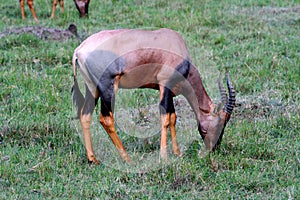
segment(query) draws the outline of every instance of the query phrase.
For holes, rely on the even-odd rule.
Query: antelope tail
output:
[[[77,79],[76,74],[76,69],[78,62],[77,64],[77,59],[75,56],[73,59],[73,63],[74,79],[74,84],[71,91],[72,95],[73,104],[76,106],[77,110],[77,114],[76,118],[79,118],[84,102],[84,98],[80,90]]]

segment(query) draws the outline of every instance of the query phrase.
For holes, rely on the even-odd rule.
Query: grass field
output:
[[[101,1],[91,0],[89,18],[80,20],[73,1],[65,1],[65,15],[61,14],[58,8],[55,19],[50,21],[51,7],[51,0],[35,0],[35,6],[40,22],[36,24],[26,6],[27,19],[22,20],[18,1],[8,1],[0,5],[0,33],[9,28],[32,26],[41,26],[52,28],[66,29],[70,23],[77,24],[79,35],[84,38],[103,29],[128,28],[157,28],[164,27],[176,30],[186,39],[194,63],[198,66],[208,93],[217,103],[220,99],[217,88],[217,79],[220,71],[229,70],[237,95],[237,104],[225,134],[220,150],[205,156],[200,156],[203,143],[195,126],[188,129],[195,137],[188,143],[184,156],[180,158],[173,157],[170,163],[148,171],[131,172],[119,169],[115,166],[131,167],[116,161],[110,161],[98,166],[87,164],[85,149],[72,119],[74,115],[70,92],[73,81],[71,62],[73,51],[80,43],[76,38],[63,41],[42,40],[31,34],[13,34],[0,38],[0,192],[0,199],[173,199],[300,199],[300,88],[300,1],[271,1],[267,0],[249,1],[244,0],[216,1],[179,0],[169,1],[162,0],[152,1],[129,0],[123,1]],[[157,103],[158,92],[144,90],[120,91],[119,98],[127,101],[128,106],[138,109]],[[126,147],[138,155],[159,150],[157,141],[148,149],[135,137],[120,133]],[[102,130],[102,138],[109,139]],[[159,156],[154,156],[153,162],[157,162]],[[100,127],[95,117],[95,126]]]

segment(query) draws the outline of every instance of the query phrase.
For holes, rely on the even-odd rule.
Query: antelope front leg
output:
[[[161,159],[167,162],[168,162],[168,158],[167,145],[167,137],[169,124],[170,114],[168,113],[166,114],[161,114],[161,138],[160,149],[160,153]]]
[[[160,154],[161,158],[167,162],[168,162],[167,143],[167,138],[168,130],[169,126],[172,134],[172,138],[173,150],[176,146],[178,149],[178,146],[176,140],[175,125],[176,119],[175,110],[173,102],[173,98],[172,96],[173,94],[171,90],[163,85],[161,85],[160,88],[160,109],[161,121],[160,119],[161,125],[161,139]],[[180,152],[176,150],[176,154]],[[170,117],[172,116],[173,118]]]
[[[175,127],[176,123],[176,116],[175,112],[170,114],[170,130],[172,142],[172,149],[173,153],[177,155],[178,156],[180,156],[180,152],[177,141],[176,135],[176,131]]]
[[[26,0],[20,0],[20,5],[22,17],[22,19],[25,19],[25,15],[24,6],[24,1]]]

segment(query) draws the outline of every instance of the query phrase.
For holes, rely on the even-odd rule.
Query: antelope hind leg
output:
[[[35,11],[33,5],[33,0],[27,0],[27,3],[32,14],[35,21],[38,21],[38,19]]]
[[[97,164],[99,164],[98,160],[96,158],[93,150],[91,137],[90,130],[90,126],[92,118],[92,116],[96,103],[97,105],[98,98],[94,98],[88,89],[88,87],[86,87],[86,95],[84,104],[80,114],[80,121],[82,129],[85,146],[88,159],[88,161]]]
[[[114,102],[114,98],[118,89],[118,85],[120,78],[120,76],[116,76],[115,78],[109,81],[105,80],[107,81],[102,82],[102,87],[98,87],[101,88],[105,88],[106,90],[104,91],[100,89],[100,93],[102,94],[101,99],[101,107],[100,122],[102,126],[103,126],[110,138],[113,143],[117,149],[122,159],[127,162],[131,162],[131,160],[126,151],[121,141],[116,132],[115,126],[114,125],[113,108]],[[112,83],[114,84],[110,84],[110,81],[114,82]]]
[[[114,120],[112,112],[110,112],[109,115],[104,115],[102,112],[100,115],[100,122],[102,126],[103,126],[110,138],[113,143],[117,149],[122,159],[127,162],[131,162],[131,160],[126,151],[121,141],[116,132],[114,124]]]

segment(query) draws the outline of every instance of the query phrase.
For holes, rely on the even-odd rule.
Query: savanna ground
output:
[[[55,20],[50,20],[51,1],[35,0],[35,6],[40,22],[36,24],[26,6],[27,19],[22,20],[18,1],[8,1],[1,3],[0,16],[0,33],[9,28],[17,28],[27,26],[41,26],[51,28],[66,29],[70,23],[75,23],[82,38],[104,29],[127,28],[155,28],[164,27],[173,29],[182,34],[187,41],[194,63],[198,66],[208,93],[216,103],[220,100],[217,88],[217,80],[219,73],[228,70],[237,92],[237,104],[225,134],[220,150],[205,156],[200,156],[203,144],[195,126],[190,128],[195,138],[186,147],[184,156],[180,158],[173,157],[169,165],[164,165],[154,170],[132,172],[116,169],[113,164],[88,165],[84,147],[72,119],[74,115],[72,106],[70,89],[73,81],[71,64],[72,52],[81,43],[75,38],[62,41],[42,40],[31,34],[10,35],[0,38],[0,188],[0,199],[49,199],[68,198],[117,199],[121,198],[158,199],[287,199],[300,199],[299,183],[300,115],[299,109],[300,97],[300,1],[270,1],[266,0],[252,1],[199,1],[195,0],[181,1],[97,1],[91,0],[89,19],[79,19],[78,14],[73,1],[65,1],[65,15],[61,14],[58,8]],[[157,103],[154,99],[159,96],[156,91],[134,90],[130,93],[120,92],[119,98],[128,101],[127,106],[139,109]],[[148,153],[159,149],[157,141],[148,149],[135,137],[120,133],[125,145],[131,152]],[[102,137],[107,138],[106,134],[102,132]],[[183,132],[177,134],[184,138]]]

